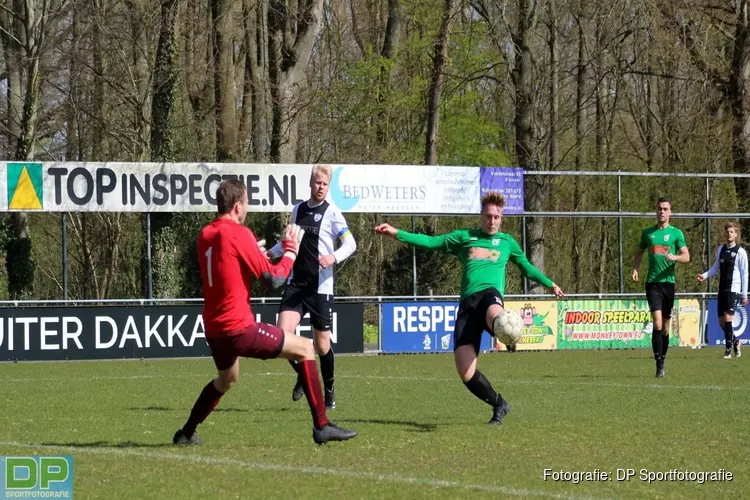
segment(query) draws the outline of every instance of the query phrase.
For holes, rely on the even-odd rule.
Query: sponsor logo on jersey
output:
[[[669,246],[661,245],[655,245],[651,247],[651,253],[655,255],[666,255],[670,253],[670,248]]]
[[[500,252],[497,250],[477,247],[473,247],[469,249],[468,259],[473,260],[486,260],[497,261],[500,256]]]

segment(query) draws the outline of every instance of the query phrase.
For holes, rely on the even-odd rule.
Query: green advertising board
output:
[[[602,349],[625,348],[651,348],[652,321],[647,301],[643,299],[589,299],[585,300],[561,300],[558,305],[558,349]],[[670,322],[670,346],[679,346],[679,338],[674,333],[676,329],[672,323],[678,321],[679,301],[675,300],[673,319]]]

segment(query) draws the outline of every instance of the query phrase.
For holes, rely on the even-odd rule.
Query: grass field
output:
[[[665,380],[653,378],[653,363],[647,350],[495,353],[481,355],[479,366],[513,408],[501,427],[486,425],[492,411],[468,392],[456,377],[450,355],[344,356],[337,357],[337,409],[329,415],[341,425],[361,432],[353,441],[317,446],[312,442],[310,414],[304,400],[293,404],[290,397],[294,377],[286,362],[242,360],[240,381],[198,431],[206,443],[201,447],[177,448],[171,445],[172,434],[182,424],[201,389],[214,373],[210,359],[0,364],[1,398],[0,455],[71,454],[74,458],[74,498],[498,498],[521,496],[564,498],[649,498],[744,497],[750,489],[750,444],[745,421],[750,414],[750,352],[742,359],[723,360],[719,349],[670,350]],[[734,480],[715,482],[664,481],[651,483],[639,480],[639,470],[731,471]],[[614,476],[617,469],[636,469],[636,476],[629,481],[563,482],[542,478],[545,467],[557,471],[605,471]]]

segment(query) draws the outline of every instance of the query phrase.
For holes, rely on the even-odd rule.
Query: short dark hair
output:
[[[671,200],[669,197],[663,196],[657,200],[657,206],[662,203],[669,203],[671,208]]]
[[[230,179],[222,182],[217,190],[216,201],[219,215],[230,213],[236,203],[241,201],[246,190],[244,182],[237,179]]]

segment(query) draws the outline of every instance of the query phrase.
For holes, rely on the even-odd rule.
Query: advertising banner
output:
[[[205,340],[201,305],[183,306],[122,306],[50,308],[0,308],[0,361],[19,360],[66,360],[179,357],[197,357],[211,355]],[[359,304],[334,304],[331,341],[337,353],[363,353],[363,306]],[[254,305],[253,310],[257,321],[276,325],[278,305]],[[298,329],[298,334],[313,338],[308,315]]]
[[[383,303],[381,311],[381,333],[382,350],[387,353],[452,352],[454,347],[453,338],[458,302],[406,302],[404,303]],[[492,342],[489,333],[484,333],[479,350],[486,351],[492,349]]]
[[[524,324],[524,331],[521,339],[516,350],[553,350],[557,348],[558,309],[558,301],[536,301],[528,302],[508,301],[504,304],[506,309],[518,312],[522,317]],[[496,340],[496,349],[501,350],[506,350],[505,345]]]
[[[653,329],[650,311],[646,299],[592,299],[590,300],[567,300],[558,302],[558,349],[571,349],[642,348],[651,347],[651,333]],[[680,319],[676,313],[670,323],[670,345],[679,345],[679,337],[675,333]],[[679,300],[675,300],[675,310],[679,311]]]
[[[719,327],[717,310],[718,304],[718,299],[708,299],[707,330],[707,342],[709,346],[725,345],[725,340],[724,331]],[[750,305],[745,307],[738,305],[732,322],[734,334],[741,342],[744,345],[750,344],[750,330],[748,327],[748,318],[750,314]]]
[[[678,322],[673,324],[679,339],[679,345],[682,347],[697,347],[701,345],[701,337],[702,311],[699,300],[694,299],[680,299],[676,301],[675,308],[678,312]]]
[[[489,191],[499,191],[504,195],[506,203],[504,210],[504,214],[509,215],[520,214],[524,214],[524,198],[523,169],[519,168],[495,167],[481,167],[481,187],[480,196],[484,196]]]
[[[248,188],[249,212],[285,212],[309,197],[309,179],[312,165],[296,164],[159,163],[24,162],[1,162],[0,167],[0,211],[86,212],[214,212],[216,208],[216,189],[222,180],[236,178],[242,180]],[[523,170],[518,168],[494,167],[466,167],[407,165],[333,165],[328,201],[344,212],[369,212],[401,214],[476,214],[480,212],[480,196],[490,188],[506,195],[506,214],[523,213]]]

